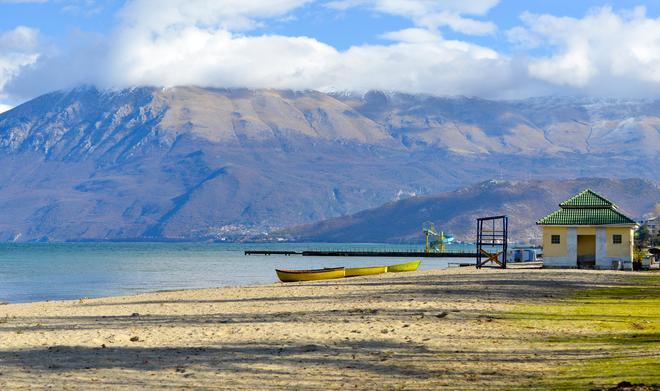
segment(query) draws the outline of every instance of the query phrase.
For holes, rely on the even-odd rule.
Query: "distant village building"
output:
[[[545,267],[593,267],[599,269],[616,269],[621,268],[632,269],[635,221],[618,211],[615,204],[591,190],[587,189],[560,204],[560,209],[544,217],[537,222],[543,229],[543,259]]]
[[[648,228],[650,237],[656,240],[656,241],[660,241],[660,227],[658,217],[651,217],[640,221],[639,224],[641,226],[645,226]]]

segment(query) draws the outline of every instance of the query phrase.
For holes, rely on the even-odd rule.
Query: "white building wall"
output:
[[[543,266],[553,268],[553,267],[572,268],[577,268],[577,263],[575,258],[571,259],[570,257],[566,256],[561,257],[559,256],[547,256],[543,255]]]
[[[600,227],[596,229],[596,254],[595,267],[598,269],[611,269],[612,263],[608,258],[606,254],[606,247],[607,241],[606,228]]]
[[[575,227],[568,227],[567,230],[567,257],[573,261],[573,266],[577,268],[577,231]]]

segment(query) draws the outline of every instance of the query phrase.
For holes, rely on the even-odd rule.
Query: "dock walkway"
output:
[[[283,255],[288,256],[293,255],[327,257],[325,256],[339,257],[413,257],[418,258],[431,257],[468,258],[476,258],[478,254],[467,252],[436,252],[428,253],[421,251],[363,251],[341,250],[316,250],[294,251],[262,250],[245,250],[244,255]]]

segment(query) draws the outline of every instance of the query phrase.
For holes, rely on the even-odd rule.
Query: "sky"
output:
[[[219,0],[0,0],[0,113],[44,93],[88,84],[111,90],[141,86],[170,87],[184,85],[362,92],[374,89],[449,96],[464,95],[495,99],[516,99],[548,95],[630,98],[660,98],[660,1],[553,0]]]

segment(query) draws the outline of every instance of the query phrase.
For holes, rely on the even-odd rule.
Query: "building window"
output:
[[[622,242],[622,235],[618,234],[614,234],[613,237],[613,244],[621,244]]]
[[[560,244],[560,235],[551,235],[551,244]]]

